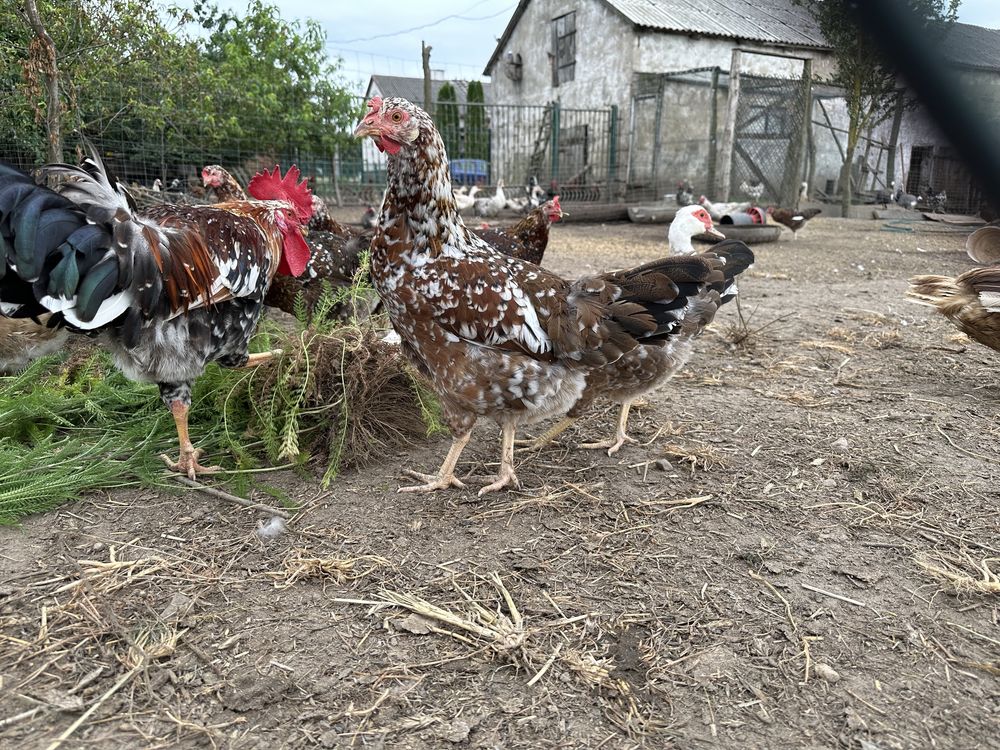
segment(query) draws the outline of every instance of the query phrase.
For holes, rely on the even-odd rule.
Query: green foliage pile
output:
[[[326,57],[324,33],[316,22],[285,22],[275,6],[252,0],[241,16],[223,12],[210,3],[198,2],[189,11],[174,7],[163,13],[156,4],[130,0],[38,0],[40,15],[55,44],[64,111],[61,131],[69,149],[80,132],[102,147],[117,170],[127,179],[175,176],[209,161],[234,165],[253,158],[298,159],[300,167],[315,173],[321,165],[329,171],[334,148],[347,151],[360,149],[349,133],[357,114],[357,102],[340,82],[338,67]],[[32,47],[33,34],[18,0],[0,0],[0,88],[0,152],[27,165],[45,161],[45,62]]]
[[[260,466],[310,467],[326,487],[344,466],[362,466],[441,427],[435,400],[400,358],[398,350],[383,343],[370,321],[336,322],[335,311],[372,292],[361,279],[336,293],[327,288],[309,316],[301,303],[293,330],[265,324],[252,342],[252,351],[282,348],[283,355],[254,369],[228,370],[212,365],[196,383],[190,418],[191,441],[204,450],[206,462],[222,464],[228,471],[220,476],[238,494],[249,490],[251,473]],[[129,486],[175,486],[158,455],[177,456],[176,427],[155,386],[130,382],[115,369],[107,355],[89,348],[37,361],[17,376],[0,377],[0,525],[97,490]]]

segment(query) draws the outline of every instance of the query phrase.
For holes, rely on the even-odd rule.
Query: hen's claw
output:
[[[216,473],[222,470],[222,466],[203,466],[197,461],[203,453],[201,448],[181,451],[178,461],[174,462],[170,457],[165,454],[161,454],[160,457],[166,464],[169,470],[185,475],[191,480],[195,480],[198,474],[209,474]]]
[[[624,433],[619,433],[615,438],[593,443],[582,443],[579,447],[583,449],[607,449],[607,454],[609,457],[614,455],[626,442],[634,444],[638,443],[638,441]]]
[[[495,481],[490,484],[483,487],[479,490],[478,494],[479,498],[488,493],[497,491],[506,487],[511,486],[515,489],[520,489],[521,484],[512,467],[503,465]]]
[[[439,474],[427,474],[411,470],[404,470],[406,475],[425,482],[425,484],[419,485],[407,486],[398,488],[398,492],[403,493],[429,492],[454,487],[461,489],[465,489],[465,484],[456,478],[453,473],[443,475]]]

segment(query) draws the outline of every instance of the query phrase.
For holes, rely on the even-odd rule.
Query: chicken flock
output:
[[[177,426],[179,456],[167,466],[191,478],[218,468],[203,465],[186,426],[193,382],[211,361],[235,368],[257,365],[273,353],[249,354],[248,343],[267,305],[293,312],[300,297],[311,308],[326,285],[349,285],[367,268],[377,295],[366,313],[380,305],[400,340],[401,351],[435,391],[453,443],[436,473],[407,472],[419,481],[400,492],[427,492],[465,485],[455,474],[459,459],[479,418],[493,419],[501,428],[500,469],[479,495],[519,485],[513,458],[517,428],[552,418],[560,420],[530,444],[543,446],[603,399],[621,406],[612,435],[580,446],[614,453],[630,440],[627,427],[631,403],[666,384],[691,358],[697,339],[724,304],[738,297],[738,277],[752,265],[755,256],[744,243],[722,238],[712,221],[723,212],[746,210],[751,204],[723,205],[694,200],[689,183],[679,184],[679,209],[668,236],[669,254],[640,266],[569,280],[542,268],[550,225],[563,217],[558,195],[549,199],[534,181],[523,208],[535,207],[512,228],[467,227],[459,211],[473,208],[478,216],[494,216],[509,204],[501,181],[491,198],[453,189],[444,144],[428,114],[405,99],[373,97],[354,135],[369,138],[388,156],[386,189],[380,211],[369,205],[359,230],[336,222],[296,169],[259,172],[244,189],[221,165],[206,165],[201,178],[213,205],[158,204],[141,210],[93,150],[80,166],[48,165],[38,172],[56,185],[51,190],[15,168],[0,164],[0,366],[15,367],[62,346],[67,336],[91,336],[129,379],[156,384]],[[985,266],[954,278],[923,276],[911,279],[910,296],[941,311],[974,339],[1000,351],[1000,254],[983,238],[969,253]],[[768,209],[768,216],[797,232],[811,213]],[[706,232],[723,240],[706,252],[696,252],[690,238]],[[761,195],[758,185],[747,185],[753,203]]]

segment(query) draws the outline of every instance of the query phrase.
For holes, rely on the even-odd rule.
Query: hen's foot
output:
[[[202,449],[192,449],[186,450],[182,450],[179,459],[175,462],[166,455],[161,453],[160,458],[165,462],[168,468],[172,471],[185,475],[192,480],[195,480],[199,474],[209,474],[216,473],[222,470],[222,466],[202,466],[198,461],[203,452]]]
[[[511,486],[515,489],[520,489],[521,485],[512,466],[506,465],[502,465],[499,473],[495,481],[490,484],[483,487],[479,490],[478,494],[479,498],[488,493],[497,491],[506,487]]]
[[[583,449],[607,449],[607,456],[613,456],[626,442],[636,444],[638,441],[623,432],[618,434],[615,438],[593,443],[582,443],[579,447]]]
[[[531,451],[538,450],[550,443],[572,425],[577,420],[572,417],[566,417],[542,434],[534,439],[514,440],[512,444],[520,448],[524,451]]]
[[[411,477],[425,482],[426,484],[400,487],[397,492],[406,493],[430,492],[453,487],[461,489],[465,489],[465,484],[456,478],[453,473],[441,474],[427,474],[411,470],[407,470],[403,473]]]

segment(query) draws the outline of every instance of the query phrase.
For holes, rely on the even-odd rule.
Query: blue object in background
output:
[[[488,160],[478,159],[459,158],[450,162],[451,175],[453,183],[466,185],[485,184],[489,184],[489,164]]]

